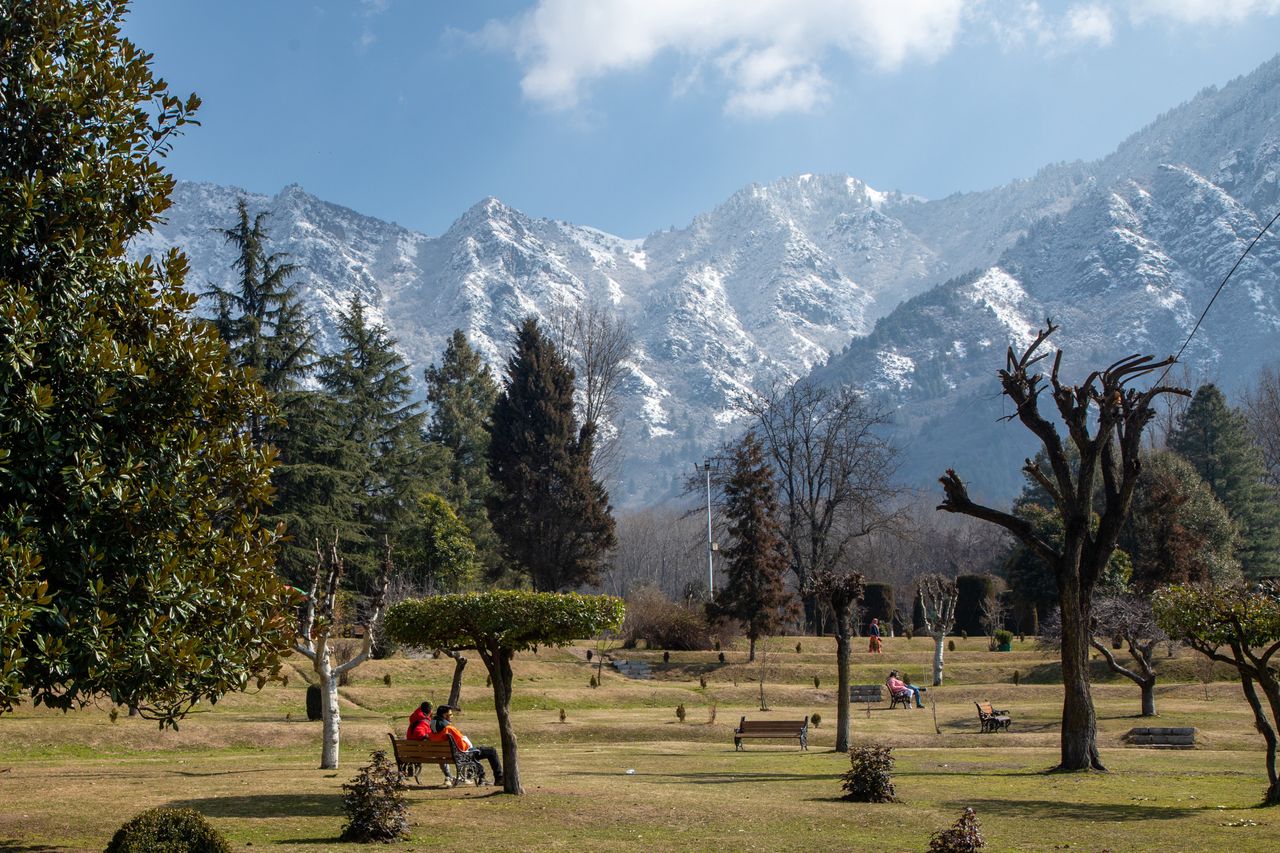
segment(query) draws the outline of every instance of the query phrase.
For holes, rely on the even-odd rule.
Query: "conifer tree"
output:
[[[338,334],[344,349],[321,361],[320,384],[332,398],[329,410],[333,467],[339,469],[349,491],[336,497],[335,514],[352,522],[341,534],[343,552],[358,574],[367,580],[371,576],[378,556],[374,544],[389,536],[394,547],[401,528],[410,518],[430,462],[420,435],[425,415],[411,398],[412,383],[408,367],[394,348],[396,343],[381,325],[369,322],[359,296],[353,296],[346,311],[340,315]]]
[[[557,591],[596,581],[603,555],[615,545],[614,522],[604,486],[590,474],[593,432],[589,426],[579,429],[574,413],[574,374],[554,344],[545,337],[536,320],[528,318],[519,327],[514,352],[508,362],[506,380],[494,406],[489,457],[489,472],[495,488],[487,503],[491,520],[506,556],[527,576],[535,591]]]
[[[498,393],[498,387],[488,367],[469,343],[464,333],[459,329],[453,332],[443,354],[439,367],[433,364],[425,370],[427,400],[433,406],[425,436],[448,451],[447,470],[448,486],[446,495],[467,527],[480,557],[492,571],[498,564],[498,543],[484,505],[493,489],[488,470],[489,431],[488,425]]]
[[[1225,507],[1239,528],[1236,556],[1246,577],[1257,578],[1280,573],[1280,506],[1275,489],[1266,482],[1266,472],[1258,447],[1252,442],[1244,417],[1228,407],[1220,390],[1212,384],[1205,384],[1198,389],[1170,439],[1170,447],[1190,462]]]
[[[733,471],[724,487],[725,513],[729,521],[728,532],[734,543],[725,551],[728,580],[708,610],[714,619],[734,618],[743,623],[750,645],[748,661],[754,661],[756,641],[777,631],[787,616],[795,617],[799,604],[785,586],[784,577],[790,566],[788,550],[778,518],[779,510],[772,468],[764,459],[762,446],[755,434],[749,431],[733,451]]]

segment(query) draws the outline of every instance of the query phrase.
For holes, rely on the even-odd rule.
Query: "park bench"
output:
[[[806,751],[808,747],[808,718],[797,720],[764,720],[748,721],[745,716],[741,718],[739,726],[734,730],[735,750],[743,750],[743,738],[798,738],[800,748]]]
[[[413,776],[416,782],[420,784],[420,769],[422,764],[435,764],[445,770],[448,783],[455,786],[463,782],[472,782],[477,785],[487,784],[484,767],[475,757],[457,750],[449,737],[438,741],[400,739],[388,733],[392,746],[394,758],[402,774]],[[455,770],[450,780],[447,771],[451,765]]]
[[[989,702],[981,703],[975,703],[980,721],[981,731],[985,734],[1002,730],[1008,731],[1011,721],[1008,710],[995,710]]]

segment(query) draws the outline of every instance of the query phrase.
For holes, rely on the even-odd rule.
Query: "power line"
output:
[[[1224,278],[1195,324],[1182,346],[1174,357],[1174,362],[1179,361],[1182,355],[1200,327],[1203,320],[1225,286],[1240,265],[1257,243],[1280,217],[1280,211],[1277,211],[1276,215],[1262,228],[1244,251]],[[1155,384],[1160,384],[1172,367],[1172,362],[1165,369]]]

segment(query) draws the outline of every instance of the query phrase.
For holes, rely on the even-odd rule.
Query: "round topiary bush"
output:
[[[230,853],[231,848],[223,836],[198,812],[192,809],[157,808],[140,813],[122,826],[115,834],[104,853]]]

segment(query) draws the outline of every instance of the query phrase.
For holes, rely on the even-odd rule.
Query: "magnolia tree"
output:
[[[385,628],[389,637],[399,643],[426,648],[475,649],[488,669],[503,752],[504,792],[522,795],[517,757],[517,739],[511,724],[510,706],[513,684],[512,660],[516,652],[539,646],[564,646],[578,639],[620,629],[624,613],[623,600],[609,596],[586,596],[574,593],[542,593],[511,590],[437,596],[398,602],[388,611]]]
[[[1208,587],[1174,586],[1158,590],[1153,599],[1153,609],[1160,626],[1172,637],[1180,640],[1209,659],[1235,667],[1240,676],[1242,689],[1255,717],[1255,724],[1267,744],[1266,762],[1269,783],[1263,805],[1280,805],[1280,778],[1276,775],[1277,731],[1280,727],[1280,682],[1274,657],[1280,650],[1280,588],[1273,582],[1250,590],[1238,587]]]
[[[344,565],[336,539],[325,556],[317,543],[316,552],[317,560],[310,591],[301,611],[295,650],[310,660],[314,671],[319,678],[323,727],[321,769],[337,769],[339,760],[340,714],[338,687],[341,676],[362,664],[370,657],[374,636],[380,622],[388,588],[391,569],[391,547],[384,542],[384,554],[377,593],[373,601],[373,607],[366,619],[366,625],[360,650],[347,661],[334,664],[335,605]]]
[[[958,587],[954,580],[948,579],[940,575],[935,574],[925,576],[919,580],[917,595],[926,630],[935,642],[935,648],[933,670],[933,686],[940,686],[943,682],[944,646],[946,637],[951,631],[954,625],[956,604],[958,599]]]

